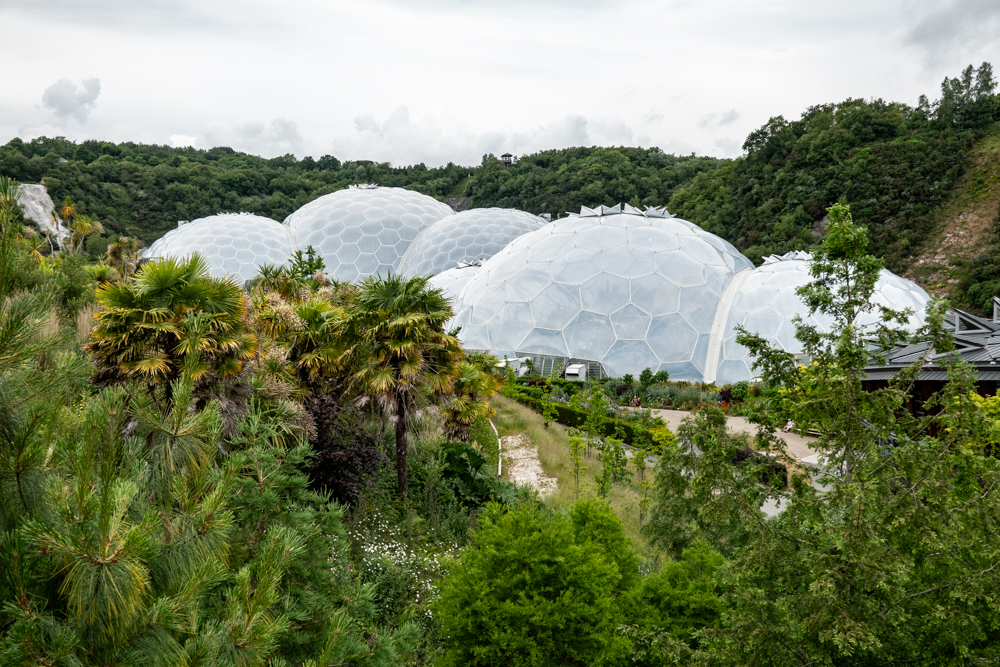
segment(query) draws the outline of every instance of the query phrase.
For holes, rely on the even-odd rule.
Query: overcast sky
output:
[[[746,135],[776,114],[796,119],[807,106],[854,97],[880,97],[914,104],[921,93],[936,98],[942,77],[956,75],[965,65],[991,61],[1000,69],[1000,0],[661,0],[656,2],[585,0],[0,0],[0,92],[0,142],[43,135],[207,147],[223,145],[269,157],[286,153],[411,164],[478,164],[484,153],[524,153],[580,145],[656,145],[668,152],[736,156]]]

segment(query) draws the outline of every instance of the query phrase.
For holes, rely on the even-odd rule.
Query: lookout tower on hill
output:
[[[509,153],[506,153],[500,156],[503,163],[506,167],[511,167],[513,159],[513,155]]]

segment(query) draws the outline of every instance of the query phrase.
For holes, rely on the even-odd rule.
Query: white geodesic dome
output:
[[[197,219],[183,224],[172,230],[156,241],[143,253],[142,258],[171,257],[180,258],[197,252],[203,255],[209,263],[211,275],[218,277],[229,276],[242,283],[256,277],[260,267],[267,264],[284,265],[290,260],[294,247],[292,237],[288,228],[271,219],[247,213],[233,214],[220,214]]]
[[[287,217],[284,222],[290,228],[300,251],[312,245],[325,262],[327,275],[338,280],[356,281],[361,278],[378,274],[385,276],[396,271],[403,256],[418,234],[431,224],[454,213],[450,207],[426,195],[399,187],[355,186],[323,196],[305,205]]]
[[[480,269],[480,264],[469,264],[463,263],[458,266],[431,277],[428,283],[429,287],[441,289],[443,294],[453,303],[453,309],[457,308],[462,291]]]
[[[490,350],[499,356],[545,355],[599,361],[609,375],[639,374],[645,367],[669,371],[673,379],[702,380],[710,334],[722,293],[735,273],[753,265],[729,243],[660,209],[639,210],[627,205],[583,210],[580,215],[561,219],[515,239],[482,266],[463,290],[454,323],[463,328],[460,337],[465,348]]]
[[[444,218],[427,227],[409,247],[399,266],[398,273],[407,278],[423,275],[435,276],[464,262],[485,261],[497,253],[515,238],[545,226],[546,221],[535,215],[515,209],[492,208],[468,209]]]
[[[829,317],[818,313],[807,318],[807,309],[795,290],[811,281],[810,271],[811,253],[796,250],[781,256],[772,255],[760,266],[735,278],[732,302],[729,308],[715,377],[705,377],[722,385],[750,379],[759,374],[752,370],[752,361],[748,356],[748,351],[736,341],[735,326],[740,325],[770,340],[787,352],[797,354],[802,351],[801,344],[795,338],[796,329],[792,318],[799,314],[805,323],[816,326],[821,330],[828,331],[832,322]],[[914,331],[924,323],[926,305],[931,299],[924,290],[914,283],[883,269],[876,284],[872,300],[877,304],[896,310],[909,309],[913,311],[907,326]],[[877,314],[866,313],[859,319],[859,325],[873,324]]]

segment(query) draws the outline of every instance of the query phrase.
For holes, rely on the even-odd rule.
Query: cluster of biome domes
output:
[[[484,208],[458,212],[426,195],[398,188],[361,185],[322,196],[289,215],[283,223],[251,214],[221,214],[184,223],[154,243],[143,256],[184,256],[198,251],[206,257],[214,275],[227,275],[242,283],[255,277],[261,265],[288,263],[295,251],[312,247],[323,259],[328,277],[349,282],[376,275],[426,276],[452,300],[460,339],[465,349],[490,351],[500,358],[532,358],[538,368],[549,369],[576,363],[587,363],[591,376],[637,374],[646,368],[669,371],[671,379],[728,384],[755,376],[746,349],[737,343],[735,327],[741,325],[794,354],[802,350],[795,336],[795,316],[824,329],[831,324],[820,315],[810,316],[795,290],[810,281],[811,254],[800,251],[766,258],[759,268],[725,240],[659,208],[638,209],[628,205],[594,207],[550,222],[516,209]],[[922,325],[928,296],[917,284],[883,270],[873,300],[887,307],[912,310],[908,325],[912,330]]]

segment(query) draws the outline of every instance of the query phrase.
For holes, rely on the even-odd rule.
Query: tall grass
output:
[[[545,428],[541,415],[520,404],[497,395],[493,400],[498,412],[493,420],[501,435],[525,434],[538,450],[540,463],[545,473],[558,480],[558,487],[555,493],[545,500],[547,504],[557,508],[568,507],[576,501],[576,488],[567,428],[551,422],[549,428]],[[629,464],[634,476],[630,483],[614,485],[609,496],[610,505],[623,522],[626,533],[643,556],[650,558],[656,556],[640,531],[639,520],[640,491],[634,475],[634,468]],[[597,477],[601,474],[602,466],[594,449],[589,457],[585,456],[582,463],[587,467],[580,475],[580,498],[597,496]],[[652,479],[655,471],[651,467],[645,471],[646,479]]]
[[[81,307],[77,313],[76,322],[76,334],[78,343],[83,344],[87,342],[92,331],[95,325],[94,315],[100,308],[98,304],[94,303],[86,303]]]

